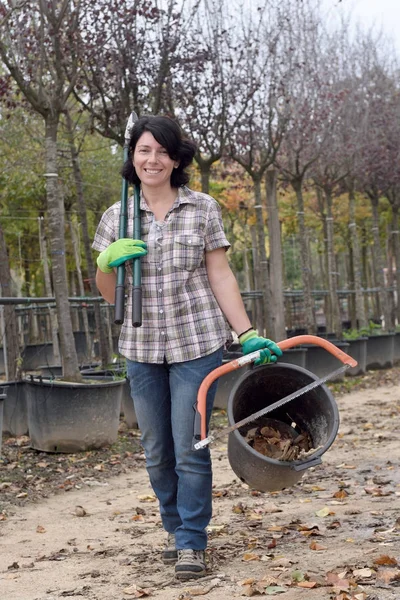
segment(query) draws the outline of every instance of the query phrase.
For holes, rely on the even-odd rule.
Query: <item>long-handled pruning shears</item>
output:
[[[140,258],[135,258],[133,262],[132,308],[132,326],[139,327],[142,323],[142,299]],[[125,311],[125,262],[117,268],[117,278],[115,290],[115,315],[114,322],[121,325],[124,321]],[[120,215],[119,226],[119,238],[125,238],[127,234],[128,210],[128,182],[123,178],[122,182]],[[141,239],[140,194],[140,186],[134,185],[134,212],[133,235],[134,239]],[[138,118],[135,112],[132,112],[128,120],[125,132],[124,140],[123,161],[125,163],[129,155],[129,146],[132,128],[135,122]]]

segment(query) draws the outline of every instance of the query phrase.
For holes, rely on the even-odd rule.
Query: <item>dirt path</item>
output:
[[[236,478],[227,460],[226,443],[216,444],[212,450],[214,465],[214,514],[210,529],[208,557],[210,575],[196,582],[178,583],[173,579],[173,568],[162,565],[159,554],[165,537],[142,461],[129,472],[106,480],[89,478],[80,489],[74,488],[39,502],[5,510],[0,521],[0,597],[9,600],[54,600],[62,598],[82,598],[88,600],[127,600],[140,597],[167,600],[189,600],[201,595],[208,600],[220,600],[252,595],[278,597],[284,600],[394,600],[400,598],[400,387],[385,386],[352,393],[338,398],[341,420],[340,432],[334,444],[324,456],[322,465],[306,471],[300,483],[290,489],[275,493],[260,493],[250,490]]]

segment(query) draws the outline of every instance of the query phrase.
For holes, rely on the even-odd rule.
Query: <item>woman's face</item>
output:
[[[170,185],[170,179],[173,169],[179,165],[179,162],[170,158],[166,149],[157,142],[153,135],[149,132],[145,131],[141,136],[138,141],[135,148],[132,161],[139,178],[144,185],[154,187],[159,187],[166,184]]]

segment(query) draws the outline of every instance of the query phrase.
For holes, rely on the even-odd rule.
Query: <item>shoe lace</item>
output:
[[[182,549],[178,551],[179,559],[181,561],[193,561],[202,560],[202,552],[191,549]]]
[[[183,557],[187,558],[194,557],[195,555],[195,551],[191,549],[181,549],[180,551],[179,549],[179,554],[183,559]]]

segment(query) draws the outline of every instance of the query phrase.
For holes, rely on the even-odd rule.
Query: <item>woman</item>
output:
[[[225,256],[230,244],[225,237],[218,203],[208,195],[190,190],[186,185],[189,179],[185,169],[192,162],[196,148],[194,143],[183,138],[179,126],[170,118],[163,116],[141,117],[133,126],[129,148],[129,158],[123,169],[123,175],[129,183],[141,185],[141,222],[142,240],[132,240],[133,224],[133,199],[129,200],[127,237],[118,241],[120,202],[105,211],[96,232],[93,248],[100,251],[96,281],[102,296],[110,303],[114,302],[116,276],[113,268],[132,258],[141,257],[143,310],[141,328],[133,328],[128,317],[122,325],[119,343],[119,352],[127,358],[127,370],[151,484],[159,501],[163,526],[168,534],[162,560],[167,564],[175,564],[175,576],[181,580],[205,575],[206,529],[212,515],[212,475],[209,449],[192,450],[194,419],[198,388],[206,375],[221,364],[224,346],[231,338],[231,328],[237,333],[245,354],[262,348],[259,363],[273,362],[283,353],[273,341],[261,337],[253,330],[241,298],[238,285]],[[207,423],[210,417],[217,383],[209,389],[207,400]],[[128,290],[127,314],[131,315],[131,296]],[[128,284],[132,279],[131,265],[127,263]]]

